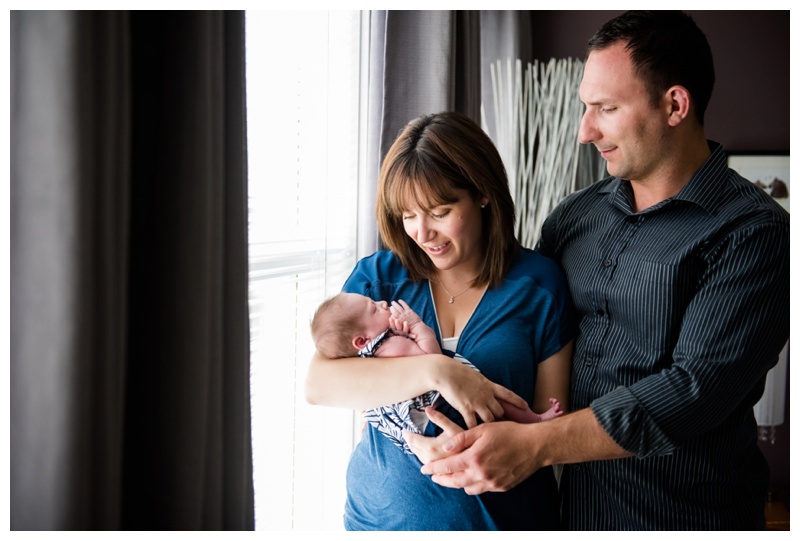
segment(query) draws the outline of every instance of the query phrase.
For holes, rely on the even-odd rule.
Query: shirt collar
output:
[[[672,200],[678,200],[690,202],[698,205],[711,214],[715,213],[722,200],[720,196],[725,189],[728,171],[727,162],[727,156],[721,144],[708,140],[709,147],[711,154],[690,180]],[[610,181],[598,191],[602,193],[611,193],[613,199],[617,194],[623,196],[621,190],[627,189],[625,185],[630,183],[625,180],[612,176]]]

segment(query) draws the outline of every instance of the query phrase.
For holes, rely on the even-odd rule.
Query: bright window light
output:
[[[356,224],[358,199],[359,83],[360,16],[359,11],[250,11],[246,12],[250,269],[251,377],[256,528],[260,530],[342,530],[345,471],[354,438],[353,415],[350,410],[311,406],[305,402],[303,387],[308,363],[314,350],[308,327],[315,308],[323,299],[338,292],[356,262]]]

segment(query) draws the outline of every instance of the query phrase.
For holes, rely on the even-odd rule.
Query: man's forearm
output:
[[[565,464],[630,457],[632,453],[619,446],[600,425],[590,408],[586,408],[576,412],[542,423],[535,428],[542,430],[536,437],[541,443],[539,448],[541,465]]]

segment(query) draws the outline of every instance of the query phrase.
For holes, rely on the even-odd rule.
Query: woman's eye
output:
[[[436,219],[440,219],[444,217],[448,214],[449,211],[443,211],[445,212],[437,213],[431,213],[431,216]]]

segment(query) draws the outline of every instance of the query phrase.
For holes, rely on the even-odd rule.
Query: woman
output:
[[[380,251],[359,262],[342,290],[366,295],[376,301],[404,299],[437,334],[444,350],[464,356],[480,370],[480,374],[443,354],[387,359],[377,364],[367,359],[327,359],[317,352],[312,360],[307,381],[307,398],[310,403],[366,409],[402,401],[436,388],[450,405],[439,409],[463,427],[496,420],[504,412],[497,398],[521,405],[530,404],[534,411],[548,410],[550,396],[567,405],[572,341],[574,330],[565,280],[553,262],[520,246],[514,235],[514,209],[503,164],[492,142],[472,120],[454,112],[419,117],[406,126],[389,151],[381,167],[377,200],[377,217],[380,234],[389,251]],[[558,496],[552,468],[544,468],[508,492],[473,496],[437,485],[420,472],[421,462],[415,456],[405,454],[369,425],[348,466],[345,528],[353,530],[526,530],[558,527]]]

